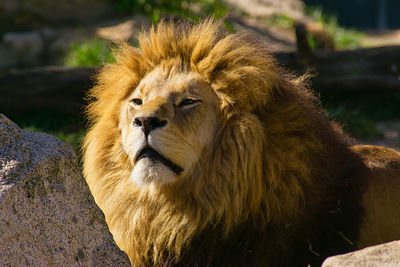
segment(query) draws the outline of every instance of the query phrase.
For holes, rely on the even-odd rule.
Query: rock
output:
[[[344,266],[349,267],[354,266],[368,266],[372,267],[374,266],[378,267],[383,266],[400,266],[400,241],[395,241],[379,245],[365,248],[361,250],[341,255],[330,257],[323,263],[322,267],[340,267]]]
[[[0,66],[5,67],[20,65],[36,65],[40,60],[40,58],[44,51],[44,43],[42,38],[39,32],[30,32],[8,33],[4,34],[2,39],[2,43],[0,43]]]
[[[6,33],[3,38],[3,42],[11,48],[21,53],[25,53],[27,49],[32,55],[37,55],[41,53],[43,49],[43,41],[39,33],[40,32],[18,32],[16,33]]]
[[[134,17],[127,19],[118,22],[110,23],[110,25],[101,26],[96,29],[96,34],[100,37],[110,40],[115,43],[121,43],[131,41],[136,42],[138,33],[144,29],[149,27],[151,21],[146,17],[139,15],[134,16]]]
[[[0,113],[0,262],[0,266],[126,266],[130,266],[129,261],[125,253],[119,250],[106,226],[104,216],[95,203],[81,174],[76,155],[70,146],[49,135],[42,133],[34,133],[22,130],[15,124]]]

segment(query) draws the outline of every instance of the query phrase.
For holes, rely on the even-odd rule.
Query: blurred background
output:
[[[137,46],[137,33],[164,17],[183,18],[196,22],[207,16],[224,19],[224,25],[229,32],[250,31],[258,35],[268,43],[271,51],[282,65],[291,72],[300,75],[306,73],[313,75],[310,81],[314,91],[321,96],[322,104],[328,111],[330,118],[343,125],[345,131],[355,138],[356,143],[386,145],[400,150],[400,0],[191,0],[42,0],[0,0],[0,111],[24,129],[50,133],[71,144],[78,151],[86,126],[83,110],[86,92],[93,84],[93,76],[98,68],[105,63],[113,61],[112,48],[125,41]]]

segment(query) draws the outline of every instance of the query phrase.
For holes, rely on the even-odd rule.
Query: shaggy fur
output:
[[[116,57],[116,63],[107,65],[98,73],[97,84],[89,93],[93,100],[88,107],[88,114],[92,125],[84,141],[84,175],[96,202],[103,211],[110,229],[117,243],[128,255],[133,266],[274,266],[320,264],[325,257],[356,249],[364,211],[362,195],[371,171],[359,155],[352,150],[338,126],[327,120],[317,101],[301,79],[294,79],[279,68],[265,45],[254,37],[243,33],[226,35],[220,31],[219,23],[209,20],[195,26],[162,22],[139,37],[139,49],[123,45]],[[129,179],[134,165],[121,141],[121,107],[145,76],[160,65],[174,76],[190,71],[199,74],[218,96],[218,130],[209,146],[202,152],[200,159],[190,171],[173,183],[155,188],[139,188]],[[192,122],[187,120],[182,127],[191,127]],[[394,153],[398,166],[400,156]]]

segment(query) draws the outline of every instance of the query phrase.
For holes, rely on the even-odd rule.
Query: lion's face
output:
[[[123,104],[120,120],[120,126],[123,148],[133,164],[133,169],[131,173],[131,179],[138,187],[150,184],[156,184],[160,185],[172,183],[178,179],[187,176],[201,159],[202,154],[209,145],[213,142],[218,123],[218,116],[216,107],[218,99],[215,93],[199,74],[192,72],[176,72],[172,70],[167,71],[158,67],[143,78],[133,92]]]

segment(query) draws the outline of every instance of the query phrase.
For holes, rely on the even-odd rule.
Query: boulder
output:
[[[35,133],[22,130],[15,124],[0,113],[0,262],[0,266],[131,266],[125,253],[119,250],[107,228],[103,214],[96,205],[87,185],[81,174],[77,158],[71,147],[52,136],[42,133]]]
[[[349,267],[354,266],[368,266],[372,267],[374,266],[378,267],[383,266],[400,266],[400,241],[394,241],[392,242],[383,244],[369,247],[353,252],[341,255],[330,257],[325,260],[322,267],[340,267],[345,266]]]
[[[39,64],[42,55],[44,51],[44,41],[40,33],[36,31],[31,32],[19,32],[5,33],[0,44],[0,67],[24,66],[28,66],[35,65]]]
[[[151,24],[150,20],[146,17],[141,15],[136,15],[127,19],[115,21],[111,21],[97,27],[95,32],[97,36],[111,41],[115,43],[122,43],[127,42],[136,43],[138,42],[137,37],[140,32],[144,29],[148,28]]]

